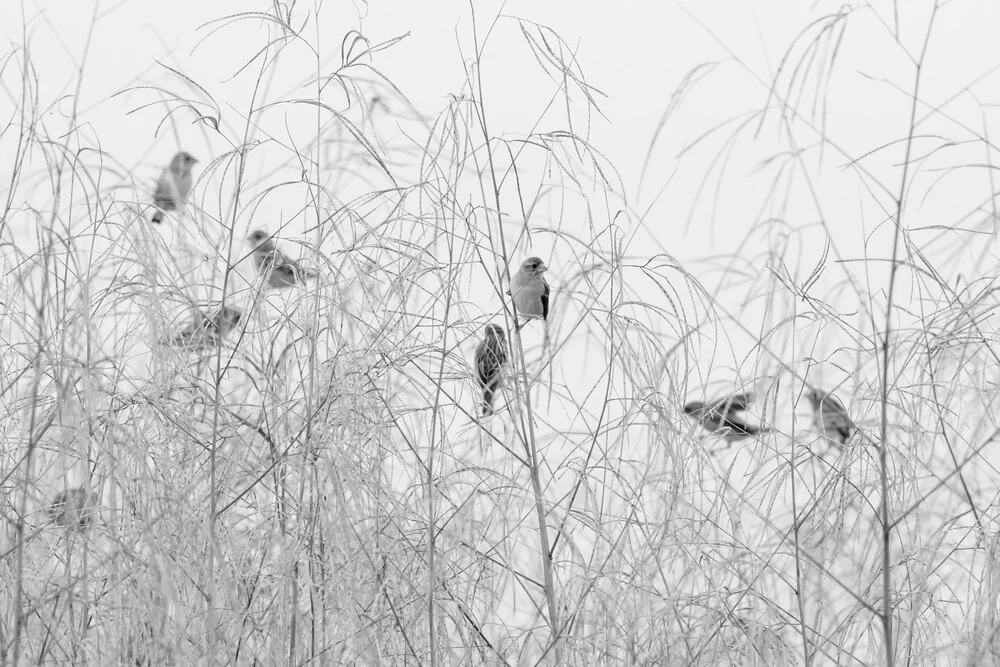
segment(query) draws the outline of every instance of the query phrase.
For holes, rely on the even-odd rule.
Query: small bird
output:
[[[57,524],[66,528],[70,531],[85,530],[91,521],[99,502],[97,495],[93,493],[88,493],[83,487],[76,487],[62,491],[56,495],[48,509],[48,513]]]
[[[162,220],[165,211],[172,211],[180,209],[189,194],[192,183],[192,166],[199,161],[185,151],[181,151],[174,156],[168,166],[164,168],[157,182],[153,198],[153,203],[157,208],[150,221],[159,224]]]
[[[202,349],[216,347],[221,339],[237,327],[243,315],[241,310],[227,305],[222,307],[213,314],[208,316],[203,310],[196,310],[194,321],[169,341],[174,345]]]
[[[834,395],[813,389],[807,393],[807,397],[812,406],[815,426],[830,440],[843,446],[855,431],[855,427],[842,402]]]
[[[518,272],[513,275],[508,293],[511,295],[518,315],[525,318],[526,322],[515,326],[518,330],[526,324],[528,319],[539,318],[546,322],[549,309],[549,302],[550,288],[543,275],[548,269],[539,257],[530,257],[522,263]]]
[[[476,379],[483,391],[482,406],[482,416],[490,416],[493,412],[493,403],[496,391],[499,387],[502,380],[502,367],[507,361],[507,351],[505,331],[500,325],[490,324],[485,327],[485,336],[478,346],[475,353]]]
[[[723,398],[706,405],[702,402],[690,402],[683,407],[684,412],[698,420],[702,427],[712,433],[717,433],[721,435],[727,440],[734,441],[759,434],[763,428],[747,423],[739,413],[744,412],[754,396],[750,393],[744,393]]]
[[[267,273],[267,286],[278,289],[293,286],[311,278],[318,277],[318,273],[301,267],[297,262],[285,256],[276,246],[271,236],[264,230],[255,230],[248,237],[249,243],[254,246],[252,258],[256,270],[261,274]]]

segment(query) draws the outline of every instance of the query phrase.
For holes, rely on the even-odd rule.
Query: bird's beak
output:
[[[544,264],[540,264],[537,269],[537,273],[543,273],[547,271],[548,269]]]

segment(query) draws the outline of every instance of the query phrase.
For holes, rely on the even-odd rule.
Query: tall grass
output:
[[[14,108],[0,135],[3,170],[0,397],[6,407],[0,502],[0,659],[5,664],[858,664],[988,663],[996,659],[995,417],[995,208],[989,107],[981,103],[982,127],[921,96],[924,68],[948,55],[933,48],[946,3],[896,9],[923,32],[915,50],[891,13],[849,6],[805,26],[768,76],[739,57],[695,68],[665,105],[639,183],[625,183],[590,135],[605,98],[555,31],[527,20],[469,12],[460,30],[467,79],[440,111],[417,109],[378,65],[385,52],[406,48],[405,36],[376,42],[293,3],[269,5],[202,25],[203,43],[231,45],[240,59],[226,82],[200,81],[166,60],[117,94],[168,154],[178,142],[203,161],[189,205],[160,228],[149,224],[149,182],[159,167],[127,163],[105,151],[75,103],[62,126],[49,119],[29,34],[2,59],[2,81]],[[909,112],[882,145],[858,147],[828,109],[850,91],[844,65],[858,30],[875,31],[912,65],[909,79],[894,83]],[[513,33],[555,91],[532,126],[496,134],[492,124],[490,47]],[[746,216],[716,231],[738,251],[691,253],[650,210],[680,190],[695,229],[730,211],[729,186],[752,178],[758,199],[739,203]],[[684,417],[686,400],[754,388],[753,416],[771,430],[728,447]],[[471,353],[489,322],[505,324],[513,355],[495,417],[479,419]],[[302,288],[268,292],[254,273],[243,237],[258,226],[275,232],[282,249],[323,274]],[[543,255],[554,290],[550,322],[515,329],[507,286],[521,259]],[[238,332],[196,352],[164,343],[196,313],[223,303],[245,311]],[[860,431],[842,450],[818,434],[802,395],[810,386],[831,390],[844,400]],[[952,173],[985,170],[984,191],[948,193],[950,217],[931,227],[913,223]],[[761,103],[750,113],[696,119],[736,70]],[[862,244],[843,243],[841,209],[826,193],[831,180],[849,183],[866,218]],[[78,487],[93,494],[95,509],[52,505]],[[674,144],[682,145],[673,178],[661,180],[656,165]],[[951,148],[972,145],[986,161],[953,160]],[[77,92],[86,83],[88,44],[78,57]],[[976,98],[979,78],[958,93]]]

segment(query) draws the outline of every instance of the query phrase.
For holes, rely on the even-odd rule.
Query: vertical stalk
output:
[[[886,667],[894,666],[891,583],[891,540],[892,526],[889,519],[888,498],[887,432],[888,426],[887,414],[889,387],[889,356],[892,339],[892,319],[895,286],[898,267],[899,250],[903,221],[903,207],[906,194],[921,79],[922,66],[928,47],[938,6],[935,1],[920,56],[915,65],[916,69],[912,96],[909,126],[899,190],[896,200],[896,210],[887,299],[885,325],[882,346],[881,386],[882,390],[879,454],[881,485],[881,500],[879,510],[882,534],[883,586],[883,610],[882,617]]]
[[[558,642],[558,631],[559,625],[553,565],[546,524],[546,512],[542,489],[530,394],[530,388],[520,331],[515,327],[512,339],[516,344],[515,358],[519,361],[519,372],[524,384],[524,404],[527,415],[527,434],[522,431],[529,467],[529,471],[537,516],[544,585],[549,617],[550,643],[554,647],[555,663],[561,665],[561,652]],[[497,222],[503,262],[503,275],[506,284],[510,285],[510,262],[499,212],[501,208],[500,195],[493,158],[482,87],[482,71],[474,2],[470,0],[470,8],[472,16],[474,48],[475,52],[474,59],[477,70],[475,84],[478,94],[474,107],[477,111],[485,143],[490,176],[492,181],[495,209],[498,213]],[[516,306],[512,297],[509,302],[509,310],[516,324],[517,318]]]

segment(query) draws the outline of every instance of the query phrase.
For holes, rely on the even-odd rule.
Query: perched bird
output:
[[[708,404],[701,402],[690,402],[684,406],[684,412],[698,420],[702,427],[712,433],[717,433],[731,441],[757,435],[762,431],[761,427],[748,424],[742,415],[753,398],[751,393],[744,393],[723,398]]]
[[[549,302],[550,288],[543,275],[548,269],[539,257],[530,257],[521,264],[519,271],[512,276],[509,293],[512,297],[517,313],[526,320],[536,318],[546,321],[549,310]],[[527,322],[515,326],[518,330]]]
[[[198,161],[187,152],[181,151],[174,156],[168,166],[164,168],[157,182],[153,197],[153,203],[157,208],[150,221],[159,224],[163,220],[164,211],[172,211],[180,209],[189,194],[192,183],[192,167]]]
[[[482,416],[489,416],[493,411],[493,403],[496,391],[499,387],[502,379],[502,367],[507,361],[507,352],[505,332],[502,326],[490,324],[485,327],[485,336],[477,347],[475,355],[476,379],[483,392],[482,405]]]
[[[93,515],[99,502],[97,495],[93,493],[88,493],[83,487],[76,487],[62,491],[56,495],[48,509],[48,513],[57,524],[66,528],[70,531],[85,530],[92,520]]]
[[[208,316],[203,310],[197,310],[193,321],[170,341],[173,345],[203,349],[216,347],[221,339],[238,326],[243,314],[241,310],[227,305],[222,307],[213,314]]]
[[[249,243],[254,246],[252,258],[256,270],[261,274],[267,274],[267,283],[269,287],[279,289],[296,285],[306,280],[317,277],[318,273],[301,267],[298,263],[285,256],[276,246],[271,236],[263,230],[255,230],[248,237]]]
[[[812,406],[815,426],[829,439],[841,445],[845,444],[855,431],[855,427],[842,402],[834,395],[817,390],[810,390],[806,395]]]

